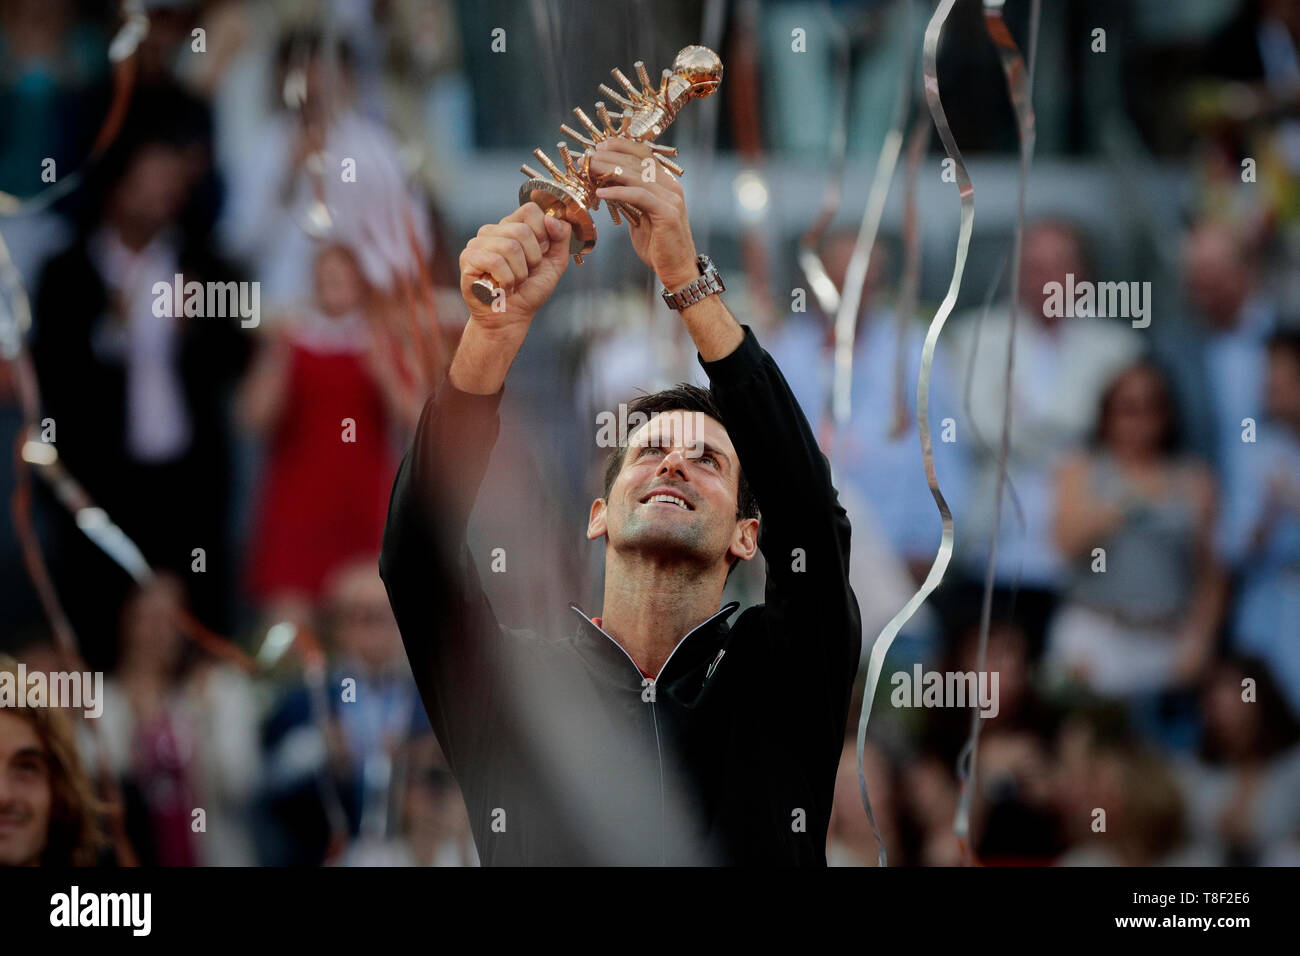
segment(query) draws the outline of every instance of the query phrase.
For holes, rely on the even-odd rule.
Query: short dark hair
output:
[[[648,420],[667,411],[701,412],[726,426],[711,390],[687,383],[681,383],[655,393],[638,396],[627,404],[628,419],[637,411]],[[736,520],[759,517],[758,503],[749,486],[744,473],[738,466],[738,494]],[[613,485],[622,468],[626,455],[626,436],[621,436],[621,441],[610,452],[607,460],[602,497],[608,500]]]

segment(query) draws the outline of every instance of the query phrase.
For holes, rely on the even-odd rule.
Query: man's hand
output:
[[[607,200],[620,200],[642,212],[641,224],[629,224],[634,249],[643,262],[653,269],[665,287],[674,291],[698,278],[697,255],[690,229],[682,188],[676,177],[655,161],[648,145],[621,138],[614,138],[598,142],[590,169],[597,184],[596,197]]]
[[[544,214],[535,203],[529,202],[495,224],[483,225],[460,255],[461,291],[472,320],[485,330],[525,332],[534,314],[550,296],[569,262],[570,225],[562,220]],[[501,292],[492,304],[483,304],[472,292],[473,281],[488,276]]]
[[[599,142],[590,166],[597,184],[596,194],[599,198],[619,200],[637,208],[642,213],[641,224],[629,224],[633,246],[639,257],[652,268],[668,291],[676,291],[700,277],[696,249],[691,234],[682,187],[675,177],[655,161],[648,145],[619,138]],[[730,354],[744,340],[744,332],[717,295],[711,295],[681,310],[680,315],[701,357],[706,361],[715,361]]]
[[[545,214],[531,201],[497,223],[483,226],[462,252],[460,259],[462,296],[471,314],[447,375],[453,386],[462,391],[482,395],[493,394],[501,388],[509,368],[526,335],[534,314],[552,293],[569,260],[570,224]],[[473,282],[486,274],[502,292],[491,305],[480,302],[471,289]]]

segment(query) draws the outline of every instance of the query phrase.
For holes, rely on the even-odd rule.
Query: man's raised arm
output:
[[[850,524],[831,481],[830,467],[780,369],[747,328],[740,325],[715,293],[681,309],[681,315],[697,349],[744,473],[760,508],[760,546],[768,565],[765,607],[774,617],[773,635],[787,641],[791,653],[851,682],[859,661],[861,642],[859,606],[849,584]],[[649,148],[617,139],[600,143],[591,167],[613,184],[596,190],[598,197],[625,201],[646,213],[640,224],[630,226],[634,247],[671,293],[700,278],[682,187],[671,175],[659,169],[647,183],[641,174]]]
[[[850,522],[832,484],[829,466],[800,407],[774,360],[760,345],[747,326],[736,350],[712,362],[699,352],[726,427],[760,511],[759,545],[767,564],[765,606],[776,618],[773,635],[793,654],[816,665],[822,674],[832,674],[851,683],[857,669],[861,648],[861,616],[849,578]]]
[[[570,227],[529,202],[498,223],[483,226],[460,255],[462,295],[471,314],[447,375],[424,405],[412,445],[400,467],[393,486],[379,566],[426,710],[454,772],[491,726],[486,716],[495,710],[502,631],[484,595],[466,544],[467,524],[499,430],[498,410],[508,369],[524,341],[534,314],[550,295],[567,266]],[[491,306],[483,304],[469,291],[473,280],[486,273],[503,292]]]

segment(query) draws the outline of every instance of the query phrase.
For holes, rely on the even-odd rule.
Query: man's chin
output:
[[[634,529],[626,529],[615,546],[618,550],[666,562],[677,561],[697,562],[708,558],[710,553],[695,528],[679,524],[675,525],[664,522],[642,525]]]
[[[21,846],[16,844],[7,846],[0,843],[0,868],[20,867],[33,865],[41,856],[41,852],[32,849],[30,843],[25,843]]]

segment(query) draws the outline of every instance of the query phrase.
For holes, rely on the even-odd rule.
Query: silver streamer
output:
[[[903,37],[901,79],[890,128],[886,134],[869,192],[867,204],[846,272],[843,289],[835,316],[834,337],[834,368],[832,402],[833,419],[838,425],[847,422],[851,409],[851,385],[857,321],[862,292],[892,179],[903,142],[907,110],[911,97],[911,70],[912,0],[903,0]]]
[[[956,0],[941,0],[926,28],[923,49],[923,75],[927,105],[947,154],[953,161],[961,202],[960,225],[954,269],[947,292],[930,324],[924,341],[917,391],[917,421],[927,482],[941,516],[942,536],[937,554],[922,585],[879,634],[872,646],[858,730],[856,751],[859,787],[863,805],[879,847],[879,865],[887,866],[886,850],[870,804],[863,768],[863,756],[870,711],[886,656],[896,636],[943,579],[953,552],[954,529],[951,512],[941,492],[935,472],[929,414],[930,385],[934,356],[939,335],[957,300],[968,255],[974,216],[973,189],[965,164],[955,142],[940,99],[937,72],[937,48],[943,28]]]
[[[1010,293],[1010,326],[1006,356],[1002,424],[993,518],[980,619],[977,673],[984,671],[990,625],[998,533],[1000,529],[1003,491],[1007,478],[1007,460],[1009,453],[1012,376],[1018,313],[1020,260],[1024,226],[1027,179],[1035,140],[1035,120],[1032,104],[1032,73],[1036,49],[1041,0],[1032,0],[1029,33],[1030,62],[1028,67],[1001,14],[1006,0],[983,0],[986,28],[997,49],[1017,122],[1020,156],[1017,216],[1013,248]],[[954,821],[954,830],[963,847],[969,847],[970,808],[975,781],[981,718],[977,709],[972,711],[970,735],[959,758],[960,795]]]

